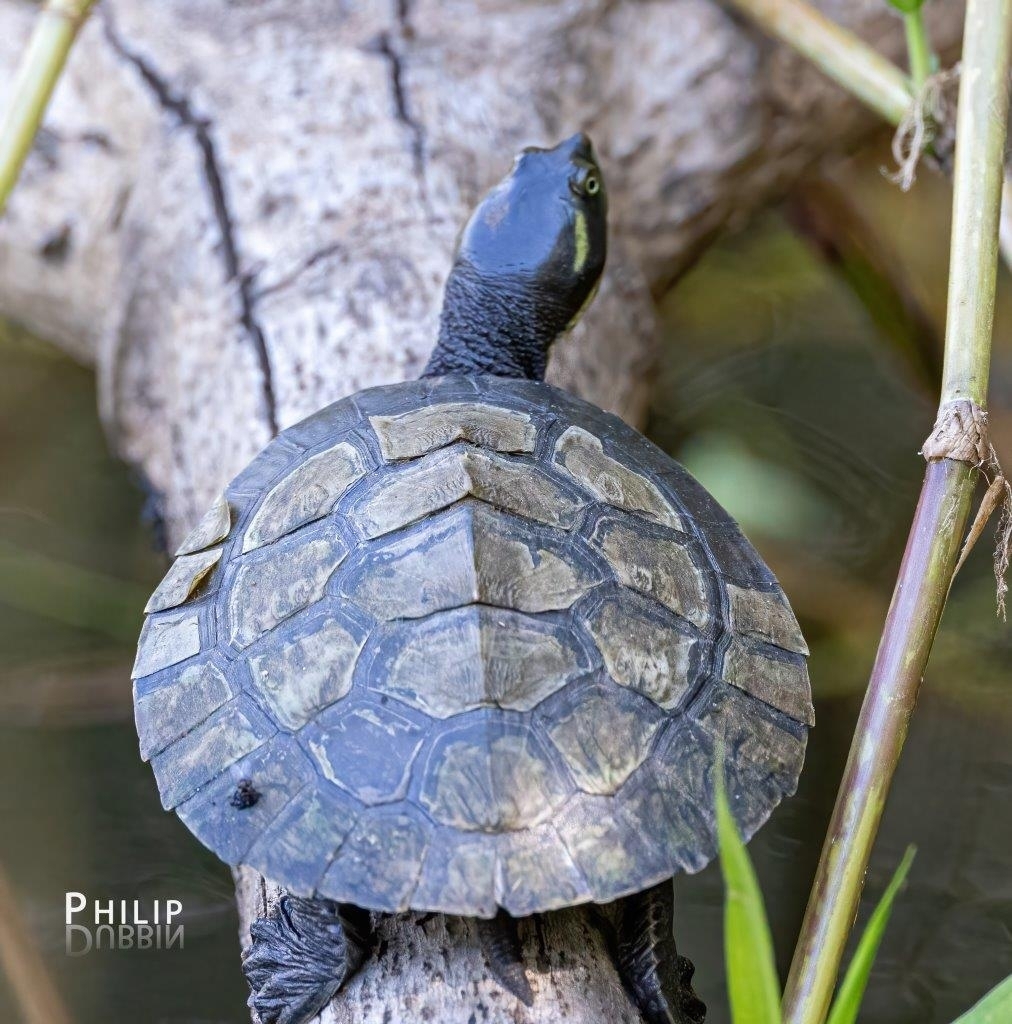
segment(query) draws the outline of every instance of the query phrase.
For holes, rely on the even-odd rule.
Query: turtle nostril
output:
[[[590,137],[582,131],[577,133],[567,140],[564,144],[570,152],[571,156],[586,159],[592,159],[593,151],[593,147]]]
[[[551,152],[560,154],[568,159],[593,162],[594,158],[592,143],[588,135],[583,132],[578,132],[555,146]]]

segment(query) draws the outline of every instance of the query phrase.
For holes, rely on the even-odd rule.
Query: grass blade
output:
[[[827,1019],[827,1024],[855,1024],[875,958],[891,913],[893,902],[908,873],[916,851],[911,845],[906,851],[902,860],[874,911],[862,935]]]
[[[994,988],[969,1010],[958,1018],[953,1024],[1004,1024],[1012,1019],[1012,975],[1011,975]]]
[[[727,983],[733,1021],[737,1024],[781,1024],[779,981],[776,972],[773,948],[766,912],[755,874],[731,813],[724,785],[722,769],[719,768],[716,807],[721,866],[725,885],[724,940]]]

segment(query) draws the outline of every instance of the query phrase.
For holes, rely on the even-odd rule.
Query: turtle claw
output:
[[[243,954],[243,971],[251,989],[250,1003],[262,1024],[302,1024],[318,1014],[365,959],[369,947],[368,918],[365,913],[328,900],[299,898],[285,895],[266,916],[251,925],[251,945]]]
[[[491,973],[500,985],[528,1007],[533,1007],[534,995],[524,965],[516,920],[503,910],[499,910],[495,918],[479,921],[479,929]]]
[[[674,911],[672,882],[667,881],[619,901],[617,957],[620,972],[646,1024],[701,1024],[705,1020],[706,1008],[690,986],[695,967],[689,959],[677,953],[673,931]]]

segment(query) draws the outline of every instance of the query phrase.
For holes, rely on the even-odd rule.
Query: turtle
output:
[[[674,946],[672,875],[702,869],[716,854],[714,791],[721,771],[739,829],[747,839],[796,787],[813,716],[804,638],[782,588],[732,518],[686,470],[624,421],[544,381],[550,346],[577,321],[597,291],[607,252],[607,194],[590,138],[581,132],[551,148],[527,148],[475,209],[457,243],[432,356],[419,379],[360,390],[284,430],[232,481],[184,541],[148,604],[132,673],[141,757],[151,762],[163,802],[224,862],[253,867],[287,894],[254,927],[243,961],[254,1007],[265,1024],[297,1024],[318,1012],[369,956],[372,915],[425,911],[480,918],[493,971],[507,989],[529,1004],[533,993],[516,942],[516,919],[587,902],[614,907],[616,959],[627,988],[649,1024],[702,1020],[704,1008],[691,991],[691,965]]]

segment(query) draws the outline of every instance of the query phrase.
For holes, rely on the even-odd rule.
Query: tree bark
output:
[[[272,434],[329,402],[368,385],[416,375],[432,345],[440,295],[457,231],[472,204],[523,145],[551,143],[581,127],[592,133],[607,174],[612,215],[612,253],[601,295],[573,336],[558,346],[549,377],[638,424],[644,417],[654,356],[653,295],[665,289],[720,231],[776,197],[814,161],[851,143],[875,121],[800,58],[768,42],[711,0],[456,0],[396,0],[356,4],[315,0],[105,0],[83,33],[0,230],[0,310],[96,366],[101,410],[112,443],[161,493],[170,537],[175,539]],[[409,918],[384,922],[385,955],[371,962],[325,1014],[326,1022],[638,1021],[586,910],[551,916],[548,930],[524,932],[537,1000],[530,1011],[493,983],[467,922]],[[880,0],[822,0],[821,8],[901,60],[902,25]],[[24,0],[0,0],[0,101],[36,9]],[[932,37],[943,50],[957,41],[962,5],[946,0],[931,6]],[[271,897],[271,886],[243,872],[237,886],[244,930]]]

